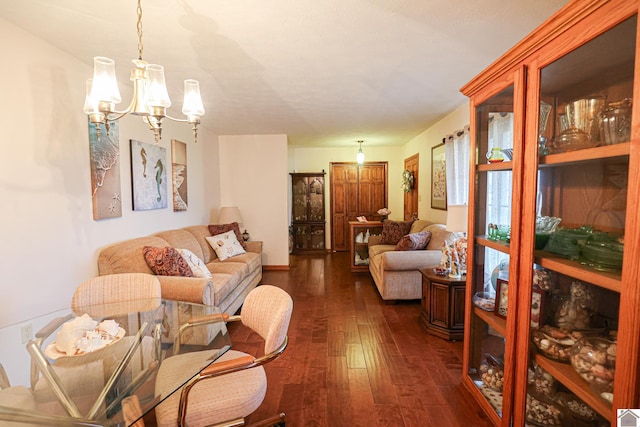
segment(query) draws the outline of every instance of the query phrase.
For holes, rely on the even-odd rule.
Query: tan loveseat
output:
[[[422,298],[422,276],[418,269],[430,266],[435,266],[440,264],[442,256],[442,246],[445,241],[449,244],[461,237],[456,233],[447,231],[444,224],[435,224],[426,220],[417,220],[411,226],[410,234],[422,231],[431,231],[431,238],[425,250],[395,251],[395,245],[380,244],[381,236],[371,236],[368,241],[369,261],[369,269],[378,290],[383,300],[388,301],[418,299]]]
[[[162,297],[166,299],[200,303],[219,307],[223,312],[234,313],[239,309],[248,293],[259,284],[262,278],[262,241],[246,241],[247,249],[246,253],[220,261],[205,237],[211,236],[207,224],[188,227],[160,232],[150,236],[135,238],[107,246],[100,251],[98,258],[99,275],[136,272],[154,274],[146,262],[143,253],[143,246],[168,247],[188,249],[202,260],[212,274],[212,278],[205,278],[170,276],[156,276],[161,284]]]

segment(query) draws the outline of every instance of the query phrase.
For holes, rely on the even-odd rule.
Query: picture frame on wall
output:
[[[133,207],[134,211],[140,211],[166,208],[168,204],[167,199],[168,192],[167,185],[166,149],[156,144],[150,144],[132,139],[130,139],[131,157],[131,169],[132,191]]]
[[[434,209],[447,210],[447,199],[446,176],[445,142],[432,147],[431,166],[431,208]]]

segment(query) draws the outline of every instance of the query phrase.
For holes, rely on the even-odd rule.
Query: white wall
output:
[[[219,205],[217,174],[206,157],[217,151],[217,137],[204,129],[200,132],[198,144],[194,144],[189,125],[167,122],[161,146],[167,148],[167,161],[170,161],[170,140],[175,138],[187,143],[188,163],[188,211],[173,213],[171,202],[166,209],[137,212],[132,211],[131,196],[129,138],[154,143],[151,133],[138,117],[126,117],[120,121],[121,180],[123,211],[122,217],[94,222],[92,214],[87,118],[82,111],[86,80],[92,73],[91,65],[85,64],[0,18],[0,50],[4,56],[0,82],[0,143],[3,161],[0,170],[0,188],[2,232],[0,238],[0,294],[2,298],[0,326],[21,321],[37,314],[68,306],[73,292],[79,283],[97,274],[96,256],[99,249],[110,243],[167,229],[209,222],[209,207]],[[120,89],[125,101],[129,96],[129,81],[120,81]]]
[[[431,196],[431,148],[442,143],[443,138],[454,131],[462,128],[470,123],[470,115],[469,104],[465,103],[449,114],[444,117],[432,126],[410,141],[403,148],[405,158],[419,152],[419,171],[420,175],[419,186],[419,208],[418,212],[421,219],[427,219],[435,222],[446,223],[446,211],[442,210],[432,209],[430,200]]]
[[[289,266],[288,251],[287,194],[287,135],[242,135],[240,136],[219,136],[220,180],[220,206],[238,206],[243,220],[242,228],[249,232],[252,240],[263,240],[263,266]]]

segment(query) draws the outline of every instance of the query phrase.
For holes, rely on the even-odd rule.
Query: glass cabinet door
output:
[[[292,188],[293,212],[293,221],[300,222],[309,221],[308,208],[308,185],[306,177],[297,177],[293,179]]]
[[[523,241],[529,244],[521,250],[523,261],[519,276],[522,305],[528,305],[527,310],[520,310],[518,355],[523,364],[519,369],[523,380],[516,394],[516,425],[544,425],[549,426],[582,425],[606,426],[615,424],[616,415],[612,409],[617,388],[623,394],[615,366],[627,349],[617,349],[621,300],[624,290],[622,275],[623,256],[628,256],[624,242],[629,180],[631,124],[637,18],[631,17],[588,42],[543,66],[533,67],[529,77],[538,104],[528,107],[528,128],[527,152],[538,152],[526,160],[523,180],[532,184],[523,201]]]
[[[475,107],[474,114],[472,152],[476,154],[475,185],[469,190],[472,204],[469,252],[467,260],[467,299],[474,304],[467,304],[467,324],[465,341],[464,380],[473,393],[482,397],[478,399],[495,425],[509,426],[511,415],[514,362],[515,341],[512,330],[515,326],[516,283],[510,277],[512,237],[511,228],[514,211],[512,207],[513,193],[517,187],[514,183],[516,159],[522,139],[515,136],[522,130],[522,124],[516,124],[516,90],[522,90],[521,83],[515,81],[510,85],[500,90]],[[515,73],[514,80],[521,78],[521,73]]]

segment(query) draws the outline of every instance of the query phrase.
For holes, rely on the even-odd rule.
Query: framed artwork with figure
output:
[[[431,208],[434,209],[447,210],[447,199],[446,176],[445,145],[444,142],[433,147],[432,148],[432,156],[431,169],[432,173],[431,186]]]

